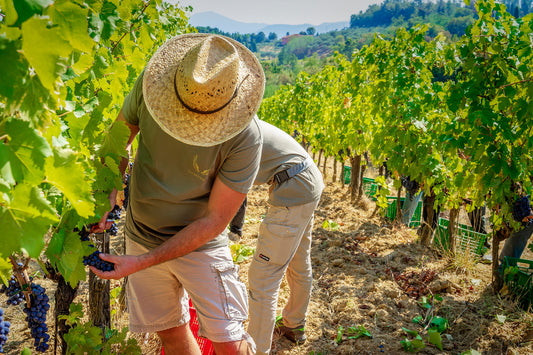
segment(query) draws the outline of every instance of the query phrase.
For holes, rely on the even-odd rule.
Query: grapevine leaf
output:
[[[86,276],[86,271],[83,262],[83,256],[90,254],[92,252],[92,248],[87,245],[87,243],[82,243],[78,234],[74,232],[66,233],[61,256],[60,261],[58,265],[58,269],[65,279],[71,286],[75,286],[80,280],[85,280]]]
[[[19,180],[22,175],[20,173],[20,169],[16,169],[18,164],[11,165],[11,157],[12,157],[10,149],[0,141],[0,184],[8,188],[16,183],[15,175],[19,172]]]
[[[87,21],[88,9],[84,9],[72,2],[65,2],[63,3],[56,4],[52,7],[50,7],[48,13],[52,21],[63,29],[64,36],[69,42],[72,47],[78,49],[83,52],[91,52],[95,42],[88,36],[88,23]]]
[[[7,286],[8,282],[10,278],[12,266],[8,259],[0,256],[0,281]]]
[[[113,155],[117,155],[121,157],[126,157],[126,152],[125,148],[127,144],[130,134],[130,130],[123,121],[115,121],[108,133],[105,137],[101,148],[99,151],[99,156],[103,157],[110,154]]]
[[[17,19],[18,19],[18,15],[14,6],[13,1],[14,0],[0,0],[0,7],[2,11],[5,16],[4,21],[6,25],[10,26],[16,23]],[[4,62],[2,61],[2,63],[6,63]]]
[[[61,256],[64,242],[65,238],[65,231],[66,230],[62,229],[56,233],[54,233],[51,239],[45,252],[45,254],[53,266],[57,269]]]
[[[30,355],[32,354],[30,349],[26,348],[24,348],[21,353],[20,355]]]
[[[17,22],[19,25],[26,20],[34,15],[42,14],[43,10],[53,2],[52,0],[14,0],[14,6],[17,12],[19,17]]]
[[[7,147],[11,150],[10,158],[11,164],[11,168],[16,170],[11,170],[16,181],[20,181],[23,176],[26,182],[38,184],[42,181],[45,159],[52,155],[52,151],[47,141],[34,130],[30,127],[29,122],[18,120],[11,120],[6,125],[6,131],[11,139]]]
[[[0,45],[2,49],[0,52],[0,61],[2,64],[0,67],[0,77],[4,78],[0,82],[0,95],[10,98],[13,97],[15,85],[13,84],[20,84],[25,74],[23,67],[20,62],[20,55],[16,43],[13,41],[7,41],[1,38],[0,39]]]
[[[60,58],[64,58],[68,56],[72,49],[70,43],[63,38],[62,28],[56,27],[48,27],[49,20],[44,18],[31,18],[22,25],[23,40],[22,52],[39,77],[43,85],[50,91],[54,91],[61,72],[59,64]]]
[[[54,107],[54,103],[50,101],[51,97],[50,93],[41,83],[38,77],[34,75],[26,78],[24,85],[19,86],[14,94],[15,96],[19,96],[22,100],[20,104],[20,110],[23,117],[26,117],[32,120],[40,120],[46,118],[46,109]]]
[[[48,226],[57,221],[54,211],[49,204],[44,198],[41,191],[36,187],[23,183],[19,183],[12,191],[13,198],[9,206],[0,208],[0,224],[3,230],[3,241],[0,245],[0,255],[10,255],[21,250],[27,251],[30,256],[35,258],[39,257],[41,251],[44,246],[44,235],[48,230]]]
[[[46,176],[46,181],[55,186],[66,196],[81,217],[87,218],[93,214],[94,210],[94,204],[91,192],[91,183],[87,181],[85,172],[80,164],[76,162],[76,155],[73,151],[66,150],[56,150],[53,157],[47,159],[45,168]]]

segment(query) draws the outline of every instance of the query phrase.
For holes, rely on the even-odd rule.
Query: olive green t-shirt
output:
[[[143,99],[141,73],[132,90],[125,99],[122,109],[123,115],[128,122],[139,127],[139,142],[131,176],[128,209],[125,226],[126,235],[133,240],[149,248],[154,248],[170,238],[181,229],[205,214],[212,186],[217,176],[225,185],[237,192],[247,193],[251,187],[258,171],[262,146],[261,133],[255,118],[242,132],[224,143],[209,147],[192,146],[181,142],[164,132],[150,114]],[[198,249],[205,249],[227,244],[227,238],[219,236]]]
[[[255,184],[262,184],[270,182],[276,173],[290,168],[294,165],[304,161],[309,155],[301,145],[292,137],[282,130],[262,120],[258,120],[263,138],[263,145],[260,165],[260,169],[256,178]],[[319,199],[324,188],[323,177],[315,163],[311,163],[309,167],[290,179],[280,184],[275,183],[269,196],[269,203],[275,206],[293,206],[305,204]]]

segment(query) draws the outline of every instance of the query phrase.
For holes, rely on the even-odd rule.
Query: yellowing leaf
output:
[[[66,57],[71,53],[72,47],[63,37],[62,29],[56,27],[48,28],[49,19],[45,18],[33,17],[22,24],[23,41],[22,48],[22,52],[39,77],[43,85],[50,91],[54,91],[59,78],[60,69],[59,62],[61,57]]]

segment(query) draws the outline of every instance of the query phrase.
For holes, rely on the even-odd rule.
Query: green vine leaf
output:
[[[51,92],[55,91],[56,86],[59,82],[59,75],[66,70],[60,63],[60,58],[67,58],[73,49],[69,42],[63,38],[62,29],[57,27],[49,27],[49,19],[33,17],[22,24],[22,32],[24,40],[22,46],[22,52],[39,77],[42,84]]]
[[[72,151],[64,149],[55,151],[53,157],[47,158],[45,167],[46,177],[46,181],[61,190],[82,218],[87,218],[94,214],[94,201],[91,192],[92,191],[91,184],[88,180],[85,172],[81,164],[76,161],[77,155]]]

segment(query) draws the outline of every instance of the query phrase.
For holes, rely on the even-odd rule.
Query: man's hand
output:
[[[136,256],[126,255],[120,256],[101,253],[98,255],[102,258],[100,259],[110,262],[114,264],[114,270],[107,272],[101,271],[92,266],[89,267],[92,272],[97,276],[102,279],[119,279],[127,276],[142,269],[140,263],[141,259],[140,256]]]
[[[109,196],[110,206],[110,210],[104,213],[104,214],[99,222],[91,231],[93,233],[102,233],[106,230],[112,227],[113,221],[108,221],[107,218],[109,214],[114,208],[116,204],[117,189],[115,187],[110,194]]]
[[[526,223],[530,223],[528,222],[533,219],[533,215],[531,215],[524,217],[522,220],[522,222]]]

